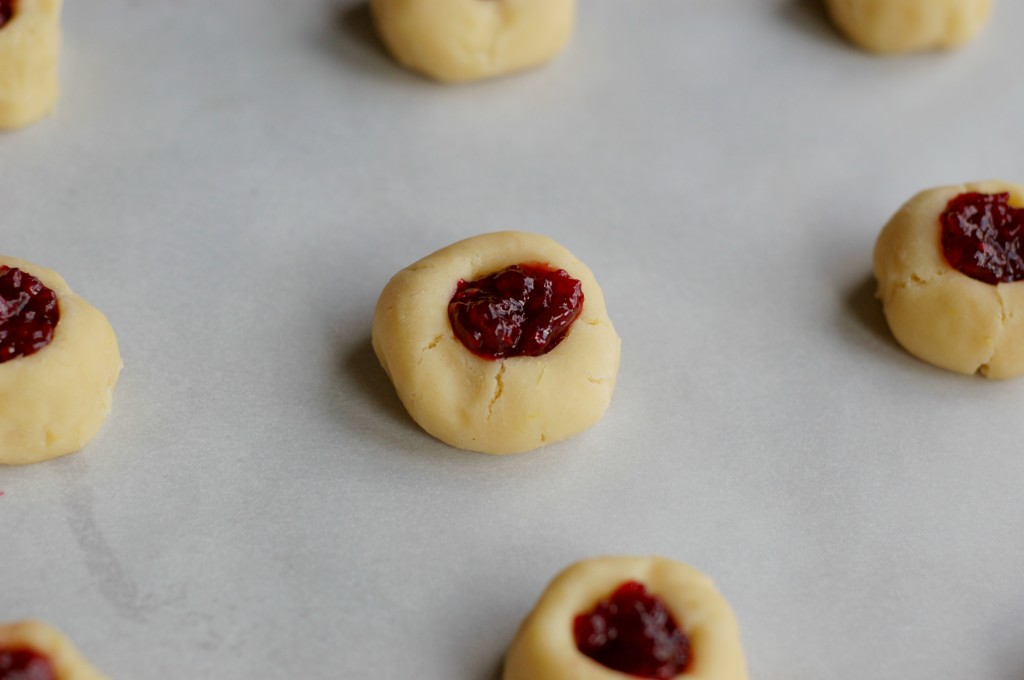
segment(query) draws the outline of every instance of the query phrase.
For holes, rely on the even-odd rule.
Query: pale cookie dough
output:
[[[881,232],[874,250],[874,271],[888,324],[898,342],[910,353],[934,365],[964,374],[981,373],[990,378],[1010,378],[1024,373],[1024,282],[989,284],[963,274],[948,263],[942,250],[940,217],[950,200],[963,193],[1011,193],[1011,205],[1024,207],[1024,187],[1001,180],[931,189],[920,193],[903,206]]]
[[[373,348],[409,414],[427,432],[454,447],[493,454],[524,452],[569,437],[597,423],[610,403],[619,364],[620,341],[607,314],[602,293],[591,271],[563,247],[547,237],[519,232],[500,232],[474,237],[441,249],[397,273],[385,287],[377,304],[372,331]],[[541,263],[563,269],[582,284],[584,301],[581,314],[560,344],[543,356],[487,360],[474,355],[454,336],[447,308],[460,280],[472,281],[505,268],[522,263]]]
[[[4,650],[27,649],[48,658],[55,673],[55,680],[107,680],[105,676],[90,664],[61,632],[46,623],[35,621],[24,621],[10,624],[0,624],[0,653]]]
[[[60,316],[51,343],[33,354],[0,363],[0,464],[24,464],[36,462],[78,451],[95,436],[111,408],[113,390],[122,366],[115,334],[105,316],[72,291],[57,273],[16,258],[0,256],[0,265],[20,269],[38,278],[57,294]]]
[[[632,580],[644,584],[650,593],[663,600],[690,642],[692,659],[685,672],[674,677],[687,680],[744,680],[748,678],[738,625],[732,610],[707,576],[687,565],[660,557],[605,557],[582,561],[569,567],[552,582],[521,626],[506,656],[503,680],[625,680],[632,676],[610,669],[582,654],[577,648],[574,633],[575,617],[592,610],[597,602],[607,597],[623,583]]]
[[[36,121],[51,111],[59,97],[58,67],[61,38],[60,20],[61,0],[14,0],[14,14],[0,29],[0,129],[21,127]]]
[[[371,0],[371,6],[379,34],[394,58],[406,67],[440,81],[457,82],[488,78],[526,69],[542,64],[560,53],[571,37],[575,14],[575,0]]]
[[[835,24],[852,42],[869,51],[888,54],[919,50],[953,48],[967,42],[980,32],[987,22],[991,11],[992,0],[826,0],[827,7]]]

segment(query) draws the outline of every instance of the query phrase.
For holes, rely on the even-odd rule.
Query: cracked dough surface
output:
[[[575,0],[371,0],[371,6],[379,34],[393,57],[406,67],[440,81],[457,82],[492,77],[526,69],[542,64],[560,53],[571,37],[575,15]]]
[[[579,652],[575,644],[573,625],[576,616],[593,609],[597,602],[607,597],[622,583],[632,580],[645,584],[650,592],[663,600],[691,643],[692,660],[685,673],[676,677],[688,680],[746,680],[748,676],[737,621],[727,602],[718,592],[710,578],[688,565],[660,557],[603,557],[581,561],[569,567],[554,579],[521,626],[506,656],[503,680],[621,680],[631,676],[609,669]]]
[[[455,447],[492,454],[524,452],[571,436],[597,423],[610,403],[619,364],[620,341],[606,312],[603,295],[591,271],[563,247],[548,237],[520,232],[498,232],[470,238],[441,249],[395,274],[378,299],[372,330],[373,348],[409,414],[426,432]],[[581,282],[584,296],[583,311],[563,341],[550,352],[538,357],[519,357],[490,361],[470,353],[452,333],[447,307],[460,280],[474,280],[515,264],[542,263],[563,269]]]
[[[992,0],[827,0],[827,6],[834,23],[854,43],[867,50],[880,53],[897,53],[916,50],[952,48],[967,42],[980,32],[988,20],[991,10]]]
[[[102,675],[87,661],[61,632],[46,623],[38,621],[23,621],[9,624],[0,624],[0,648],[27,648],[50,659],[57,680],[106,680],[106,676]]]
[[[0,129],[20,127],[32,123],[50,112],[58,99],[58,67],[61,37],[60,22],[61,0],[18,0],[15,13],[9,22],[0,28]]]
[[[1003,181],[989,181],[930,189],[920,193],[905,204],[882,230],[874,249],[874,271],[888,324],[898,342],[910,353],[934,365],[964,374],[981,373],[990,378],[1010,378],[1024,373],[1024,281],[992,285],[972,278],[949,266],[942,251],[940,216],[951,199],[964,192],[995,193],[1010,192],[1013,205],[1024,206],[1024,187]]]
[[[35,276],[56,293],[61,315],[50,344],[34,354],[0,363],[0,464],[28,464],[79,451],[94,437],[111,409],[112,395],[122,364],[114,331],[104,315],[73,292],[57,273],[17,258],[0,256],[0,265],[21,269]]]

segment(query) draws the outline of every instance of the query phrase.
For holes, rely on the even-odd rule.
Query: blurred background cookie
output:
[[[867,50],[885,54],[931,49],[953,48],[967,42],[977,35],[987,22],[991,11],[992,0],[826,0],[826,5],[835,25],[854,43]]]
[[[62,0],[0,0],[0,129],[20,127],[34,122],[51,111],[59,97],[58,68],[61,39],[60,18]]]
[[[407,68],[440,81],[455,82],[494,77],[534,67],[548,61],[564,49],[571,36],[575,17],[575,0],[371,0],[371,6],[379,34],[395,59]]]

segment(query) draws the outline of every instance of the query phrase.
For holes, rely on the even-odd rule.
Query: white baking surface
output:
[[[81,454],[25,468],[0,468],[0,619],[43,618],[62,628],[114,679],[344,678],[494,680],[517,625],[556,571],[585,555],[658,553],[689,562],[712,575],[738,612],[753,679],[1020,680],[1024,675],[1024,380],[999,383],[952,375],[918,362],[894,345],[871,293],[870,252],[878,229],[904,200],[924,187],[990,177],[1024,181],[1023,2],[1003,0],[984,39],[957,53],[882,59],[860,54],[837,37],[814,0],[584,0],[572,49],[546,69],[471,87],[438,86],[394,67],[374,41],[364,6],[339,0],[69,0],[65,9],[64,94],[54,117],[0,140],[0,250],[54,268],[112,319],[126,360],[112,415],[98,438]],[[498,459],[454,450],[424,435],[406,416],[368,346],[375,298],[393,272],[441,246],[478,232],[510,228],[543,232],[564,243],[595,270],[624,343],[620,379],[611,410],[592,431],[535,453]]]

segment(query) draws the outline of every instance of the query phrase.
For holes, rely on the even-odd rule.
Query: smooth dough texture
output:
[[[36,121],[51,111],[59,96],[58,70],[61,35],[60,22],[61,0],[17,0],[15,12],[11,19],[0,28],[0,129],[21,127]]]
[[[373,348],[409,414],[426,432],[458,448],[494,454],[524,452],[571,436],[597,423],[610,403],[619,364],[620,341],[606,312],[603,295],[591,271],[563,247],[548,237],[518,232],[499,232],[474,237],[441,249],[397,273],[384,289],[377,304],[372,331]],[[492,361],[475,356],[455,336],[448,317],[448,305],[460,280],[475,280],[515,264],[542,263],[562,269],[581,282],[584,296],[583,311],[561,343],[540,357],[517,357]]]
[[[61,315],[50,344],[33,354],[0,363],[0,464],[28,464],[78,451],[95,436],[111,408],[113,391],[122,365],[115,334],[105,316],[72,291],[57,273],[16,258],[0,256],[0,265],[21,269],[35,276],[56,293]]]
[[[663,600],[691,643],[692,659],[685,673],[675,677],[691,680],[746,680],[748,676],[737,621],[726,600],[719,594],[710,578],[690,566],[661,557],[604,557],[582,561],[572,565],[555,578],[521,626],[506,656],[503,680],[623,680],[631,676],[610,669],[582,654],[575,645],[573,626],[576,615],[590,611],[601,600],[607,597],[621,584],[631,580],[643,583],[651,593]]]
[[[952,48],[967,42],[980,32],[987,22],[991,12],[992,0],[825,0],[835,25],[853,42],[868,51],[887,54],[919,50]]]
[[[940,217],[951,199],[965,192],[994,193],[1010,192],[1012,205],[1024,207],[1024,187],[1003,181],[989,181],[927,190],[914,197],[901,208],[880,233],[874,252],[874,271],[878,284],[877,296],[882,301],[889,326],[898,342],[913,355],[942,368],[965,374],[981,373],[990,378],[1010,378],[1024,373],[1024,281],[994,285],[971,278],[949,265],[942,250]]]
[[[108,680],[86,660],[62,633],[48,624],[38,621],[23,621],[9,624],[0,624],[0,648],[26,648],[46,657],[50,660],[57,680]]]
[[[394,58],[408,68],[440,81],[457,82],[492,77],[531,68],[549,60],[559,53],[570,39],[575,17],[575,0],[371,0],[371,6],[379,34]]]

